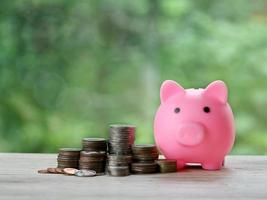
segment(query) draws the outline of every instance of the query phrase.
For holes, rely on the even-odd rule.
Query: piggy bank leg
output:
[[[226,165],[225,164],[225,158],[222,162],[222,166]]]
[[[222,160],[218,161],[209,161],[202,163],[202,168],[206,170],[220,170],[222,168],[224,161]]]
[[[185,162],[180,160],[177,160],[177,170],[182,169],[185,167]]]

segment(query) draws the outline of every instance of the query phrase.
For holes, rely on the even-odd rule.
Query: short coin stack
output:
[[[107,162],[108,166],[107,168],[109,175],[114,176],[126,176],[130,174],[129,166],[132,160],[132,156],[130,155],[116,155],[112,154],[114,155],[108,155],[108,156]]]
[[[78,166],[80,154],[81,149],[75,148],[62,148],[59,150],[58,159],[57,157],[58,164],[58,168],[78,168]]]
[[[158,159],[159,152],[158,154],[158,152],[156,146],[151,144],[146,144],[142,145],[134,145],[132,146],[133,158],[134,162],[131,165],[131,169],[132,173],[137,174],[141,174],[156,173],[157,171],[157,163],[154,161]]]
[[[103,175],[105,172],[106,156],[106,152],[96,152],[92,151],[88,152],[84,151],[81,151],[80,156],[79,165],[79,169],[92,170],[96,172],[96,175]]]
[[[177,170],[177,161],[175,160],[164,159],[160,159],[155,162],[158,164],[158,168],[160,173],[167,173],[176,172]]]
[[[129,175],[129,163],[130,165],[132,159],[131,152],[131,147],[134,142],[135,134],[135,126],[129,125],[110,125],[109,130],[109,150],[108,163],[107,170],[109,174],[109,175],[116,176],[125,176]]]
[[[93,151],[102,152],[102,151],[106,152],[107,150],[107,144],[106,139],[102,138],[84,138],[82,141],[83,151],[87,151],[88,152]]]
[[[81,151],[80,156],[79,165],[79,169],[92,170],[96,172],[96,175],[101,175],[105,174],[106,156],[107,144],[105,139],[103,138],[84,138],[82,141],[83,147],[83,151]]]

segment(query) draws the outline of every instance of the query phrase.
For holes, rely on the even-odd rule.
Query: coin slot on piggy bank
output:
[[[200,164],[204,170],[219,170],[224,164],[224,158],[231,150],[233,146],[235,138],[234,117],[230,106],[227,100],[228,98],[228,90],[226,84],[222,81],[215,81],[211,83],[204,89],[185,89],[180,85],[174,81],[170,80],[163,81],[160,91],[160,97],[161,103],[156,113],[154,121],[154,134],[156,143],[163,155],[168,159],[175,159],[177,162],[177,169],[184,168],[188,163]]]

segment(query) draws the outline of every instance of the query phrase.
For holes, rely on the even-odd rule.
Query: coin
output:
[[[63,164],[77,164],[78,160],[79,159],[72,160],[74,159],[71,159],[67,160],[69,159],[64,159],[58,158],[57,161]]]
[[[132,160],[132,152],[131,147],[134,142],[135,135],[135,131],[136,127],[132,125],[118,124],[113,124],[109,126],[109,136],[108,147],[109,153],[107,161],[108,166],[107,167],[107,168],[109,175],[114,176],[125,176],[129,175],[129,170],[130,172],[129,165]]]
[[[143,174],[156,173],[157,171],[157,164],[155,162],[147,163],[140,163],[136,162],[138,163],[132,163],[131,165],[131,169],[132,173],[137,174]]]
[[[81,169],[83,170],[78,170],[75,172],[75,176],[82,177],[91,177],[96,175],[96,172],[93,170],[89,170]]]
[[[37,171],[39,172],[37,173],[45,174],[49,173],[47,169],[42,169]]]
[[[57,173],[56,168],[47,168],[48,173]]]
[[[95,172],[99,174],[105,173],[105,162],[89,162],[87,163],[80,163],[79,168],[80,169],[84,169],[97,171]]]
[[[127,166],[113,166],[109,165],[108,167],[108,171],[109,175],[114,176],[128,176],[129,174],[129,167]]]
[[[107,143],[106,139],[102,138],[83,138],[82,143],[84,152],[85,151],[106,151],[107,149]]]
[[[107,143],[106,139],[102,138],[83,138],[82,141],[83,151],[80,152],[79,167],[79,169],[84,170],[93,170],[98,174],[103,174],[105,173],[106,159],[107,147]]]
[[[131,154],[131,146],[134,142],[135,132],[135,126],[131,125],[115,124],[113,124],[109,126],[109,139],[108,146],[109,152],[110,154],[125,155]]]
[[[177,172],[177,162],[176,160],[164,159],[160,159],[155,162],[158,164],[158,168],[160,173],[166,173]]]
[[[108,156],[108,160],[107,158],[108,165],[113,166],[129,166],[129,164],[130,164],[132,160],[132,156],[130,155],[117,155],[111,154],[109,155]]]
[[[136,152],[158,152],[156,146],[153,144],[136,144],[132,146],[133,151]]]
[[[65,173],[63,172],[63,168],[56,168],[55,171],[56,169],[56,173],[61,174]]]
[[[94,151],[88,151],[90,152],[85,151],[81,151],[79,163],[79,169],[92,170],[96,172],[97,174],[101,174],[105,173],[106,159],[106,152],[104,151],[98,151],[100,152]]]
[[[61,168],[78,168],[78,163],[80,155],[81,148],[60,148],[59,151],[58,158],[57,156],[58,166],[56,167]]]
[[[102,138],[83,138],[82,142],[83,140],[83,142],[94,143],[106,143],[106,139]]]
[[[63,170],[64,174],[71,175],[75,175],[76,171],[78,171],[78,169],[72,168],[64,168]]]
[[[132,147],[133,159],[137,162],[150,162],[155,160],[158,159],[159,154],[156,146],[152,144],[136,144],[138,145],[133,145]]]
[[[106,152],[104,151],[98,151],[100,152],[92,151],[87,152],[85,151],[81,151],[80,158],[90,158],[94,159],[101,160],[106,158]]]
[[[78,168],[78,161],[74,163],[65,163],[59,162],[57,167],[60,168]]]
[[[60,148],[59,150],[59,154],[61,155],[70,156],[79,156],[81,149],[79,148]]]

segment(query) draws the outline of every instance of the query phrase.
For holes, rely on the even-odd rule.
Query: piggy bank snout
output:
[[[205,133],[204,126],[199,123],[186,123],[179,125],[177,135],[176,133],[176,138],[177,142],[183,145],[188,146],[194,146],[199,144],[203,141]]]

